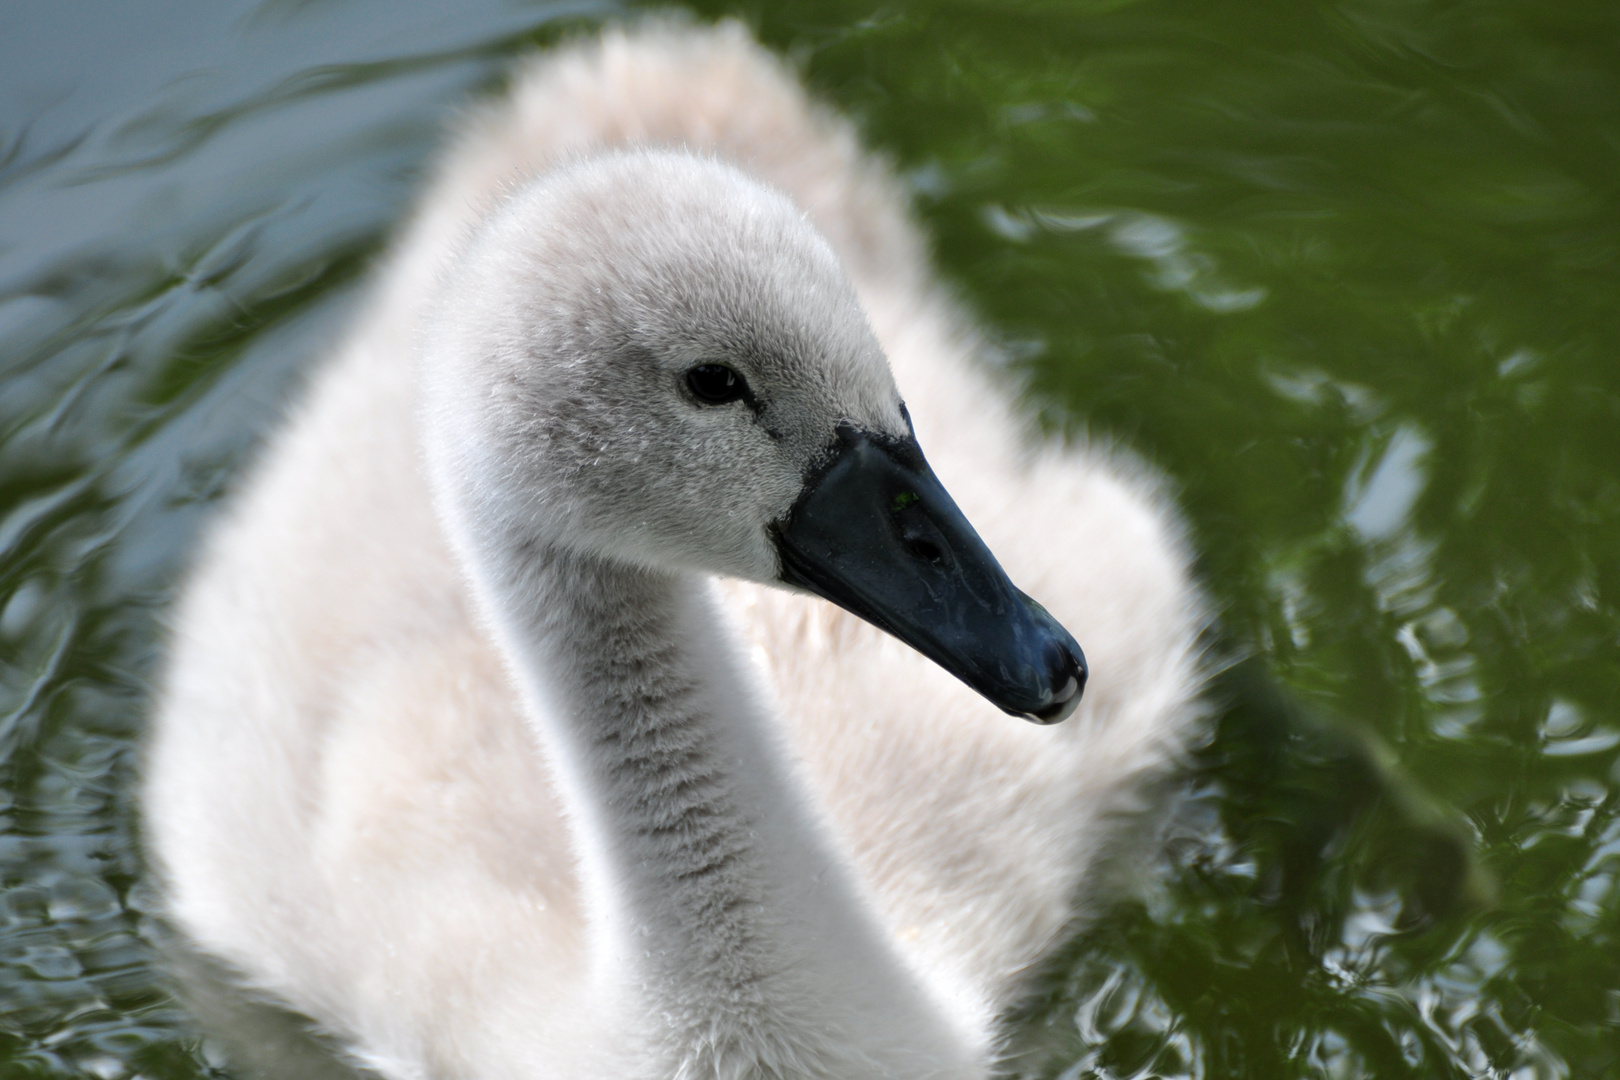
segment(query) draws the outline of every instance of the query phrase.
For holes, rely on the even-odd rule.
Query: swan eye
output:
[[[732,369],[722,364],[702,364],[689,369],[686,374],[687,385],[694,395],[707,404],[722,404],[741,399],[748,394],[747,383]]]

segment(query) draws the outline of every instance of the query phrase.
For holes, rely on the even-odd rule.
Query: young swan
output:
[[[816,588],[927,648],[1013,710],[1060,719],[1076,706],[1085,674],[1078,648],[1056,624],[1012,590],[923,463],[880,349],[831,251],[788,201],[721,164],[670,153],[630,152],[559,171],[514,197],[482,227],[447,282],[423,349],[428,455],[442,516],[557,772],[558,787],[578,826],[589,970],[573,993],[564,1032],[592,1031],[588,1053],[553,1045],[535,1062],[567,1075],[929,1077],[981,1075],[984,1049],[951,1030],[884,940],[825,845],[795,805],[742,666],[731,658],[695,576],[704,572]]]
[[[145,832],[178,928],[257,992],[313,1018],[354,1058],[387,1077],[970,1078],[992,1070],[996,1018],[1076,910],[1082,881],[1137,789],[1173,752],[1188,713],[1198,610],[1174,536],[1150,496],[1095,454],[1028,450],[1006,405],[967,361],[974,344],[929,285],[921,247],[886,179],[861,158],[847,128],[811,108],[789,75],[734,27],[676,31],[655,24],[555,55],[524,78],[506,107],[481,119],[450,158],[362,321],[212,538],[183,599],[147,761]],[[923,460],[884,353],[895,364],[937,465],[1022,583],[1083,636],[1098,670],[1074,719],[1049,729],[1008,719],[992,707],[1049,722],[1074,712],[1087,671],[1073,638],[1013,587]]]

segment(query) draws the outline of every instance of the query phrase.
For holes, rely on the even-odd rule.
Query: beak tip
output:
[[[1061,657],[1055,657],[1051,677],[1051,684],[1056,688],[1051,694],[1046,705],[1025,716],[1033,722],[1045,726],[1059,723],[1071,716],[1077,709],[1081,701],[1089,670],[1082,655],[1076,647],[1060,649]]]

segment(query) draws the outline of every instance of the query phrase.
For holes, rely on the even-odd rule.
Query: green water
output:
[[[1165,855],[1134,867],[1143,883],[1067,951],[1018,1025],[1019,1067],[1031,1075],[1081,1077],[1620,1077],[1620,211],[1620,6],[1609,0],[1203,0],[868,3],[760,3],[739,9],[903,171],[949,280],[1000,341],[1008,373],[1051,427],[1120,441],[1168,473],[1220,612],[1210,738],[1189,766]],[[455,104],[497,83],[509,57],[613,11],[603,5],[292,0],[107,4],[70,0],[0,10],[0,1078],[216,1075],[153,966],[129,786],[164,610],[197,531],[341,319]]]

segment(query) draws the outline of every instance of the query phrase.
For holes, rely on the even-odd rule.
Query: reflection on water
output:
[[[1397,428],[1388,439],[1376,461],[1369,456],[1370,469],[1353,470],[1346,498],[1346,521],[1369,541],[1385,540],[1410,531],[1408,517],[1425,483],[1424,459],[1431,448],[1430,442],[1416,426],[1408,424]]]
[[[767,41],[802,60],[813,86],[854,115],[909,179],[948,276],[999,337],[1046,423],[1123,440],[1172,476],[1223,617],[1218,651],[1243,659],[1216,679],[1213,732],[1185,779],[1163,858],[1054,963],[1045,993],[1017,1018],[1017,1068],[1046,1077],[1597,1076],[1620,1074],[1620,367],[1620,9],[1594,0],[1199,4],[1170,0],[869,5],[792,0],[745,8]],[[172,0],[149,5],[21,4],[0,19],[0,1075],[195,1078],[215,1071],[157,973],[128,792],[164,605],[194,535],[334,329],[444,123],[515,54],[610,10],[585,3]]]

